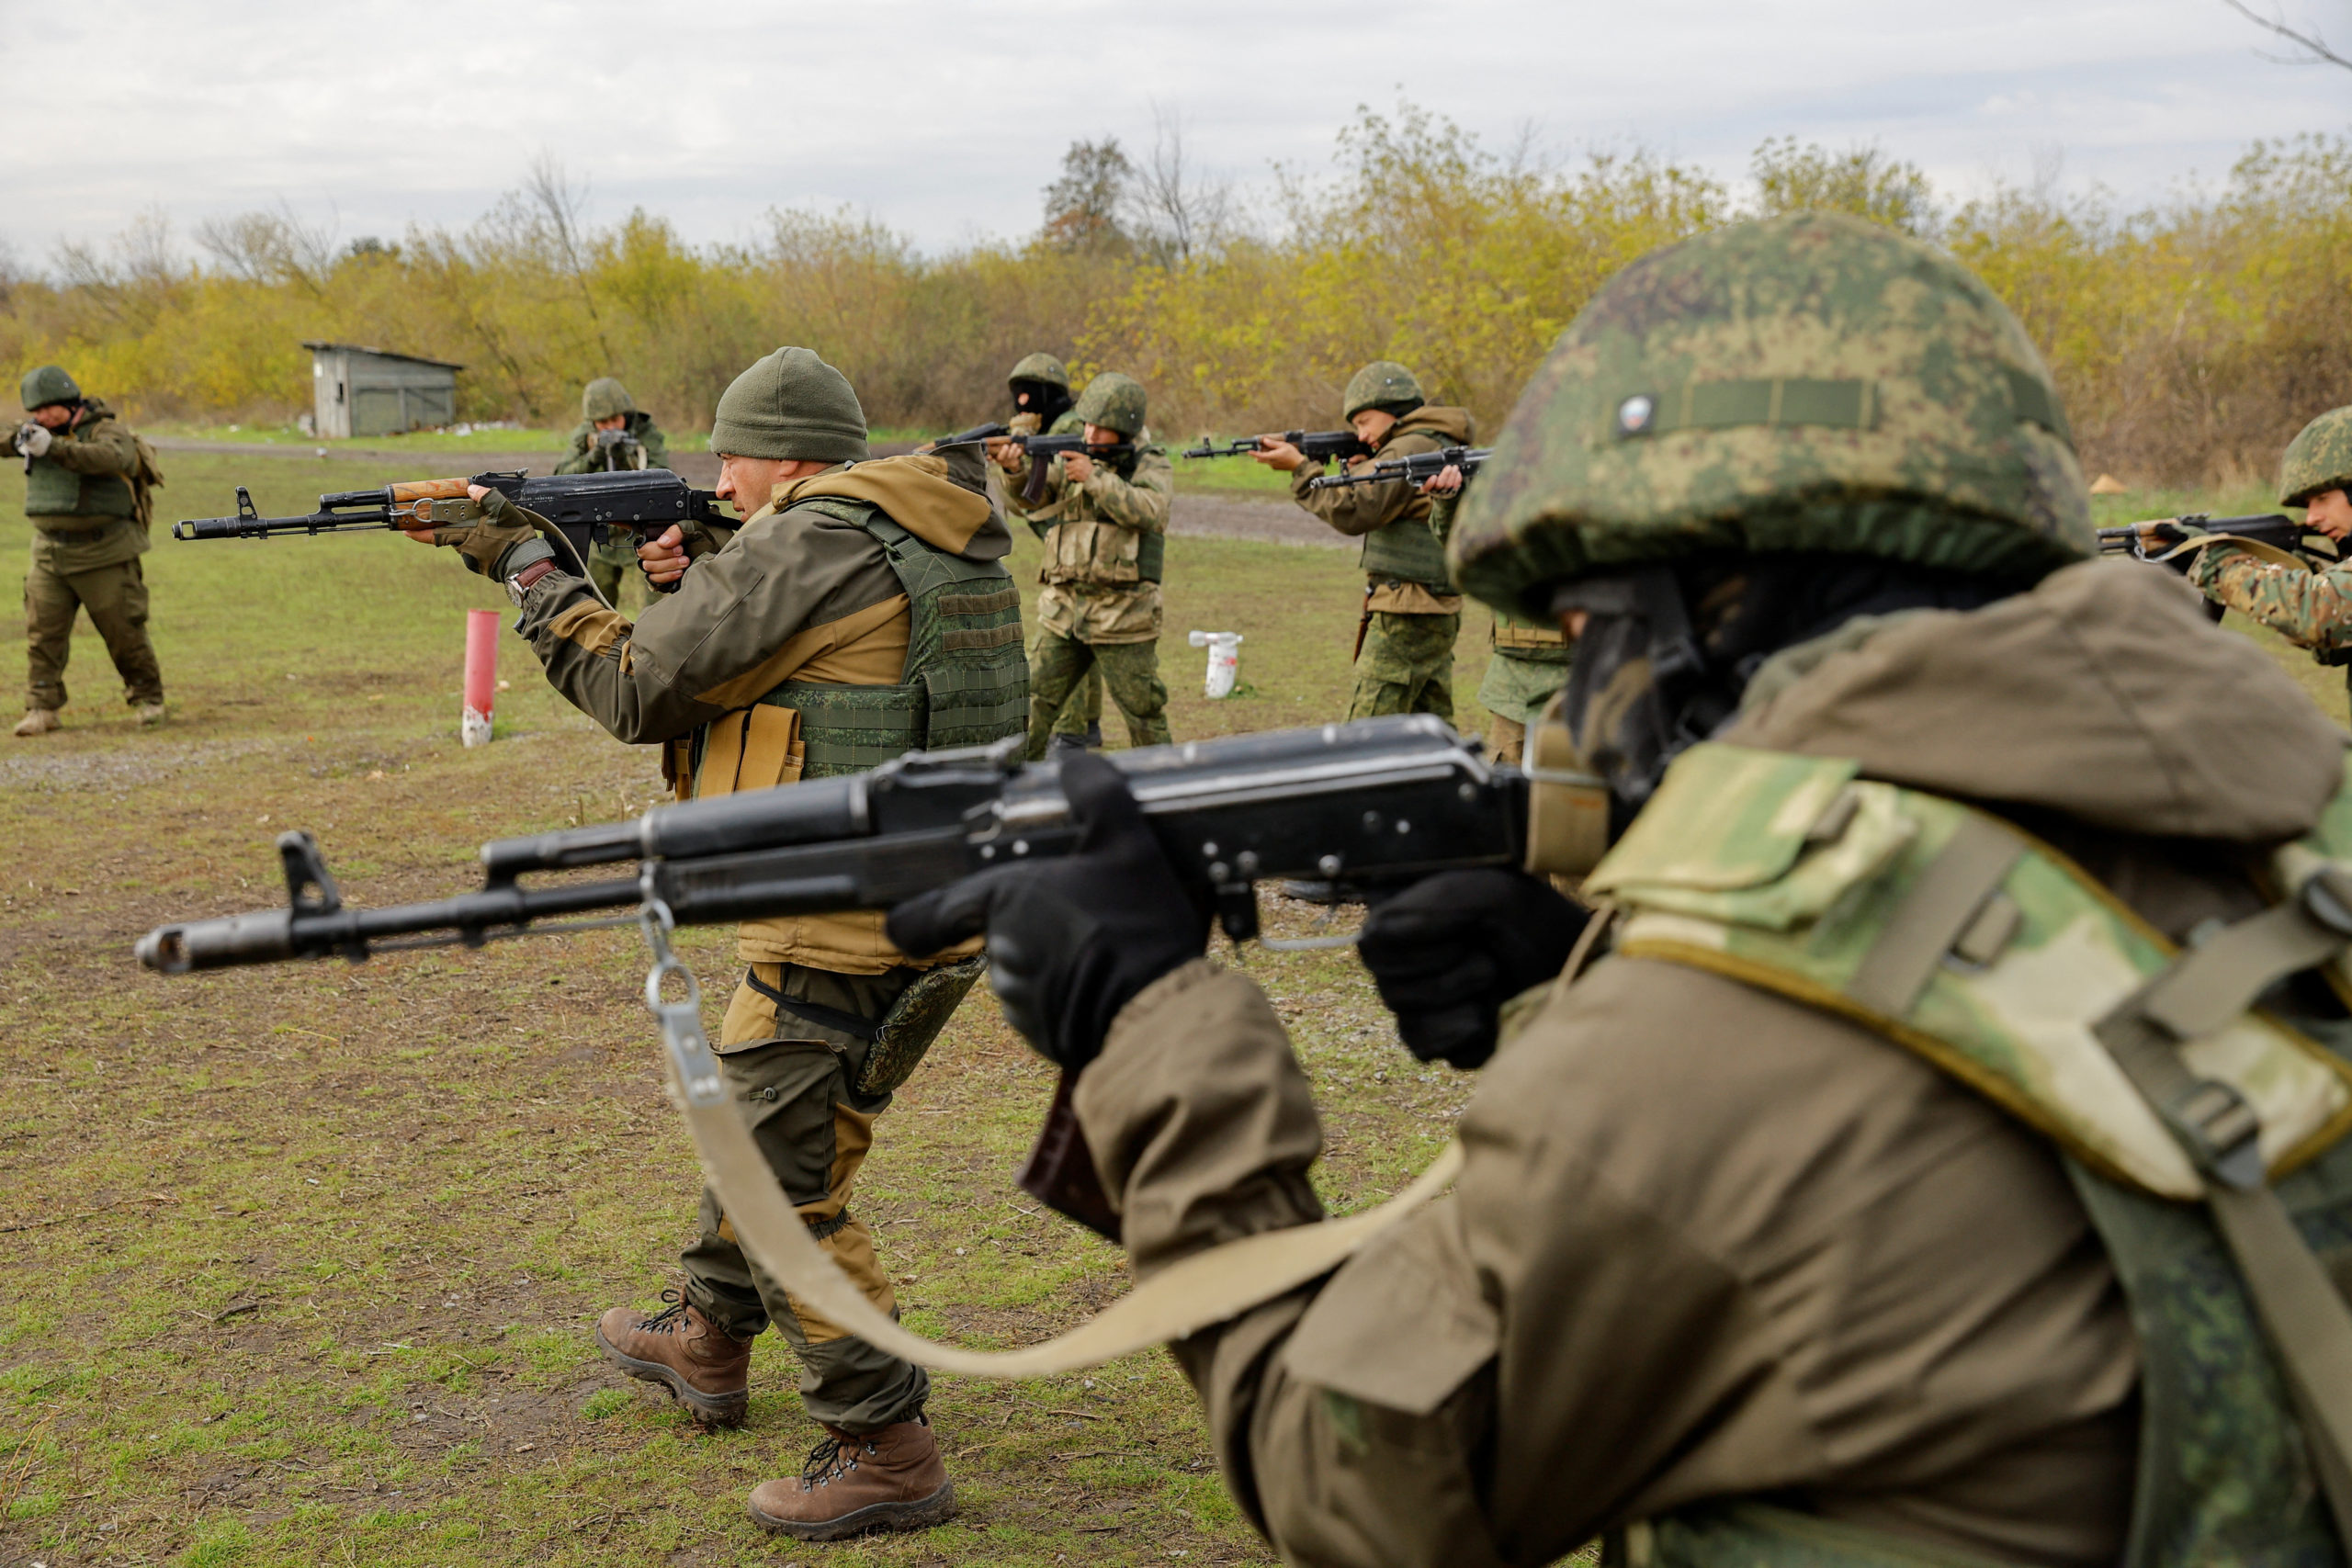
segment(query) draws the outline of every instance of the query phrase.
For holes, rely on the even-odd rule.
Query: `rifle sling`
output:
[[[684,1116],[710,1185],[743,1248],[800,1302],[849,1334],[884,1352],[944,1372],[1000,1379],[1032,1378],[1080,1370],[1179,1339],[1247,1311],[1331,1271],[1369,1240],[1409,1214],[1453,1182],[1464,1162],[1459,1143],[1449,1144],[1424,1173],[1385,1203],[1347,1217],[1253,1235],[1193,1255],[1150,1277],[1085,1323],[1047,1341],[1009,1351],[979,1350],[924,1338],[882,1313],[815,1239],[776,1183],[733,1100],[721,1085],[705,1041],[674,1041],[666,1055],[671,1096]]]

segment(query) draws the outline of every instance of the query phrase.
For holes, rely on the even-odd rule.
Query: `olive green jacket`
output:
[[[102,513],[47,513],[28,516],[34,525],[32,563],[62,576],[130,561],[152,547],[148,528],[133,517]],[[140,470],[141,459],[133,433],[102,400],[85,399],[85,411],[67,431],[55,433],[47,454],[34,462],[85,478],[113,478],[127,489]],[[0,436],[0,457],[21,457],[14,426]]]
[[[2088,1565],[2120,1562],[2134,1483],[2139,1349],[2111,1265],[2052,1149],[2007,1113],[1861,1025],[1707,971],[1620,955],[1553,995],[1484,1071],[1458,1129],[1468,1160],[1454,1193],[1393,1228],[1329,1279],[1178,1344],[1230,1489],[1289,1562],[1322,1564],[1534,1564],[1560,1558],[1600,1532],[1709,1500],[1762,1496],[1822,1517],[2000,1561]],[[2344,739],[2259,649],[2210,626],[2162,574],[2089,563],[1981,612],[1911,614],[1808,669],[1796,659],[1724,739],[1743,745],[1860,760],[1864,773],[2017,814],[2171,938],[2264,906],[2247,874],[2262,848],[2309,831],[2344,777]],[[1075,1102],[1142,1279],[1210,1245],[1321,1215],[1308,1175],[1322,1138],[1307,1081],[1257,985],[1202,960],[1159,980],[1123,1010]]]
[[[603,471],[607,452],[595,446],[596,430],[593,422],[583,420],[574,428],[570,439],[570,455],[557,464],[552,472],[561,475]],[[626,415],[626,430],[641,445],[645,459],[643,467],[650,468],[669,468],[666,437],[650,415],[639,410]]]

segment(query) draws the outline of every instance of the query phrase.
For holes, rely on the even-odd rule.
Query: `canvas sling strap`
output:
[[[1459,1144],[1450,1144],[1430,1168],[1387,1202],[1346,1218],[1261,1234],[1193,1255],[1158,1273],[1085,1323],[1048,1341],[1008,1351],[981,1350],[932,1340],[913,1333],[882,1312],[817,1243],[774,1179],[730,1095],[704,1031],[698,987],[669,948],[669,911],[658,904],[647,908],[640,919],[655,958],[646,984],[646,1002],[662,1027],[671,1095],[684,1114],[707,1179],[741,1245],[797,1302],[881,1351],[943,1372],[1001,1379],[1035,1378],[1085,1368],[1181,1338],[1273,1299],[1333,1269],[1373,1237],[1442,1190],[1457,1175],[1464,1161]],[[669,984],[684,994],[665,1000]]]

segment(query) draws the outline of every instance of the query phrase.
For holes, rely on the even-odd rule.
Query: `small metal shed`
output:
[[[345,344],[306,341],[301,344],[313,353],[315,429],[321,437],[344,438],[394,434],[419,428],[449,424],[456,421],[456,375],[461,365]]]

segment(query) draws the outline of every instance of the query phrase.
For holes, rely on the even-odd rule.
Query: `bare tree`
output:
[[[206,219],[194,231],[198,244],[234,274],[258,283],[294,283],[315,297],[322,294],[335,258],[335,221],[319,225],[302,223],[289,204],[281,200],[277,209],[251,211],[225,219]]]
[[[524,188],[525,199],[535,209],[542,231],[552,244],[579,293],[608,368],[615,359],[588,282],[588,270],[581,247],[581,219],[588,194],[585,183],[574,184],[553,152],[544,149],[532,161]]]
[[[2276,10],[2268,17],[2259,14],[2241,0],[2222,0],[2224,4],[2259,27],[2296,46],[2303,53],[2292,55],[2264,55],[2277,62],[2294,64],[2331,64],[2352,71],[2352,61],[2330,48],[2315,28],[2307,32],[2288,27],[2282,15]]]
[[[1229,182],[1204,180],[1193,167],[1185,140],[1181,112],[1154,103],[1154,145],[1148,161],[1135,173],[1125,197],[1138,232],[1161,261],[1182,265],[1223,237],[1232,222],[1232,195]]]
[[[1050,246],[1062,251],[1124,251],[1132,243],[1118,217],[1136,172],[1114,136],[1098,141],[1073,141],[1064,155],[1061,175],[1045,192],[1044,238]]]

